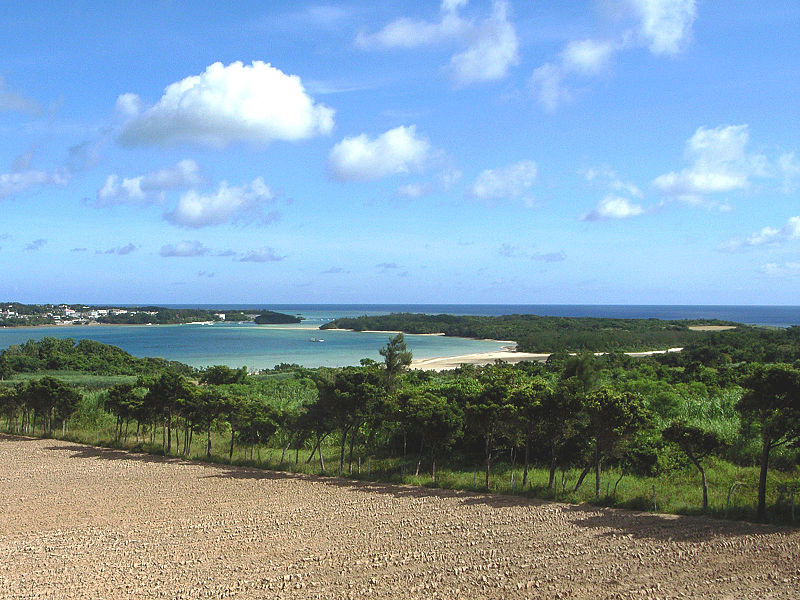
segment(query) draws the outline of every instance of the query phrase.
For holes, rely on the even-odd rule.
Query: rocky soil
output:
[[[668,517],[475,494],[308,477],[163,459],[54,441],[0,436],[0,598],[106,599],[271,598],[634,598],[800,598],[800,531],[694,518]]]

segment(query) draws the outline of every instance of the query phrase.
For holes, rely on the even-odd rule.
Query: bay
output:
[[[226,305],[172,304],[171,308],[217,308],[221,310],[266,309],[303,316],[301,325],[283,326],[228,323],[148,326],[98,325],[0,329],[0,348],[47,336],[78,339],[86,338],[117,346],[136,356],[150,356],[176,360],[197,367],[219,364],[254,369],[269,368],[281,363],[294,363],[309,367],[357,365],[362,358],[381,360],[378,350],[385,345],[391,334],[384,332],[379,333],[318,330],[319,326],[336,318],[386,314],[394,312],[497,316],[507,314],[536,314],[546,316],[579,317],[683,319],[719,319],[749,324],[782,327],[800,325],[800,306],[662,305],[554,305],[372,304],[323,305],[315,304],[230,304]],[[406,335],[407,344],[417,359],[494,351],[503,347],[504,343],[439,336]],[[324,339],[324,342],[311,342],[312,338]]]

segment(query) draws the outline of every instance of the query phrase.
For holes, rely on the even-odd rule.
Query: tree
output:
[[[472,390],[472,394],[466,397],[465,412],[468,427],[480,435],[484,441],[484,451],[486,463],[485,484],[489,488],[493,449],[495,441],[503,421],[503,416],[508,413],[509,395],[510,391],[518,384],[519,372],[504,363],[486,367],[481,374],[478,388]]]
[[[766,487],[769,458],[772,449],[800,440],[800,371],[788,365],[787,364],[758,365],[743,381],[745,392],[736,407],[743,419],[743,426],[758,430],[761,438],[760,474],[759,478],[757,518],[763,521],[766,517]]]
[[[437,451],[448,448],[463,434],[463,413],[454,400],[427,390],[417,389],[407,394],[403,394],[400,403],[402,418],[407,427],[420,438],[420,461],[422,456],[423,445],[428,444],[431,458],[431,473],[435,484],[437,480],[436,460]],[[418,461],[417,475],[420,470]]]
[[[407,348],[404,338],[403,333],[399,333],[394,337],[389,339],[388,344],[378,351],[384,359],[386,382],[387,391],[390,395],[396,391],[397,377],[412,363],[412,353]]]
[[[203,371],[199,381],[203,384],[217,385],[236,384],[244,383],[247,376],[247,370],[245,366],[234,370],[227,366],[221,365],[216,365],[207,368]]]
[[[705,512],[708,507],[708,498],[706,474],[701,462],[705,458],[723,449],[728,444],[714,432],[705,431],[698,427],[686,424],[685,422],[678,421],[673,423],[662,432],[662,436],[666,441],[676,444],[687,456],[701,474],[702,486],[702,508]]]
[[[618,392],[605,387],[591,393],[585,398],[584,405],[589,418],[590,429],[594,442],[595,495],[600,496],[600,480],[602,460],[607,456],[612,456],[620,450],[621,445],[631,437],[634,433],[648,422],[649,414],[640,397],[628,392]]]

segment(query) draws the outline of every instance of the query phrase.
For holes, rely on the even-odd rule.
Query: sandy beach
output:
[[[543,362],[547,360],[551,353],[528,353],[515,351],[511,345],[502,350],[493,352],[468,354],[451,356],[427,358],[412,361],[410,369],[440,371],[458,368],[463,365],[487,365],[499,360],[509,363],[517,363],[527,361],[534,361]],[[624,353],[629,356],[640,357],[671,352],[679,352],[683,348],[671,348],[667,350],[661,350]],[[596,357],[606,353],[595,352]]]

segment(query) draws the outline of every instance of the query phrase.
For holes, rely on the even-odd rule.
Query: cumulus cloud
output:
[[[697,16],[696,4],[695,0],[628,0],[639,19],[638,33],[653,54],[675,55],[681,51],[691,37],[693,24]]]
[[[160,256],[165,257],[194,257],[207,255],[211,250],[199,241],[185,240],[175,244],[163,245],[160,251]]]
[[[426,138],[417,134],[415,125],[401,126],[390,130],[373,139],[365,134],[346,138],[334,146],[329,155],[329,169],[334,178],[342,181],[351,180],[361,181],[374,180],[387,176],[421,170],[432,155],[432,147]]]
[[[229,186],[226,182],[222,182],[216,191],[208,194],[202,194],[194,190],[190,190],[181,196],[174,210],[166,213],[165,218],[173,224],[189,228],[199,228],[231,222],[246,223],[257,222],[268,223],[277,219],[278,215],[276,211],[266,212],[265,207],[276,197],[273,191],[259,176],[251,184],[240,186]]]
[[[32,252],[40,250],[47,243],[47,239],[40,238],[33,241],[26,246],[24,250]]]
[[[307,94],[299,76],[288,75],[268,63],[254,61],[250,66],[237,61],[226,66],[219,62],[212,64],[200,75],[188,77],[167,87],[161,99],[152,107],[142,110],[135,95],[123,94],[117,101],[117,111],[130,117],[119,137],[119,142],[126,146],[168,145],[185,143],[222,148],[234,142],[265,144],[273,140],[299,140],[331,132],[334,122],[334,110],[324,105],[317,103]]]
[[[589,39],[570,41],[562,52],[562,64],[567,71],[576,72],[589,75],[596,74],[608,68],[613,57],[618,48],[618,44],[608,41],[600,41]]]
[[[594,221],[610,219],[624,219],[640,215],[645,212],[644,208],[640,205],[632,202],[628,199],[624,197],[611,195],[607,195],[598,204],[596,208],[582,216],[580,220],[589,221]]]
[[[164,168],[158,171],[131,178],[121,178],[115,174],[109,175],[104,184],[97,193],[96,201],[98,205],[106,205],[126,203],[144,204],[156,201],[163,201],[167,191],[180,188],[190,187],[202,183],[203,179],[198,165],[194,160],[185,159],[172,166]]]
[[[784,226],[780,228],[775,228],[767,226],[749,236],[745,239],[732,239],[724,242],[719,249],[731,251],[749,247],[755,247],[769,245],[777,245],[787,241],[800,239],[800,216],[795,216],[790,218]]]
[[[364,49],[410,48],[435,44],[456,37],[464,35],[470,27],[470,23],[459,16],[458,10],[467,4],[466,0],[445,0],[440,4],[441,20],[437,22],[420,21],[404,18],[397,19],[376,32],[369,34],[361,31],[356,38],[356,45]]]
[[[463,18],[458,11],[467,5],[467,0],[443,0],[440,5],[441,19],[434,22],[414,20],[406,18],[397,19],[376,32],[369,34],[362,32],[356,37],[356,45],[364,49],[416,48],[454,40],[462,44],[464,49],[452,56],[448,68],[455,82],[462,85],[498,80],[506,76],[511,67],[519,63],[518,47],[519,43],[515,28],[508,16],[508,3],[504,0],[494,0],[490,17],[477,22]]]
[[[481,24],[474,38],[466,50],[453,56],[450,63],[450,68],[456,81],[462,85],[503,79],[511,68],[519,63],[518,47],[519,43],[514,26],[508,19],[508,2],[498,0],[494,2],[492,15]]]
[[[693,23],[697,16],[695,0],[627,0],[626,7],[635,21],[635,25],[608,39],[583,39],[569,41],[556,59],[547,62],[535,69],[529,81],[529,85],[532,95],[547,112],[553,112],[560,106],[574,98],[575,77],[593,77],[609,71],[617,54],[627,49],[645,46],[655,55],[675,55],[684,49],[691,37]]]
[[[336,274],[345,273],[349,272],[340,267],[332,267],[321,272],[321,274]]]
[[[668,173],[657,177],[652,183],[663,194],[696,203],[703,195],[736,191],[748,187],[750,176],[763,176],[767,174],[767,159],[764,155],[748,153],[746,149],[749,139],[748,125],[729,125],[710,129],[701,126],[687,142],[685,156],[690,165],[681,171]]]
[[[248,251],[244,256],[238,259],[238,262],[254,262],[258,263],[275,262],[283,260],[286,256],[281,256],[277,254],[274,248],[267,246],[265,246],[260,248]]]
[[[50,185],[62,186],[67,184],[71,176],[67,170],[63,169],[58,169],[52,172],[48,172],[40,170],[27,170],[19,172],[4,173],[0,173],[0,199],[21,193],[28,190],[43,186]]]
[[[527,192],[536,182],[538,171],[536,163],[530,160],[523,160],[517,163],[495,169],[488,169],[481,172],[469,190],[469,194],[476,199],[486,201],[493,200],[518,198]]]

